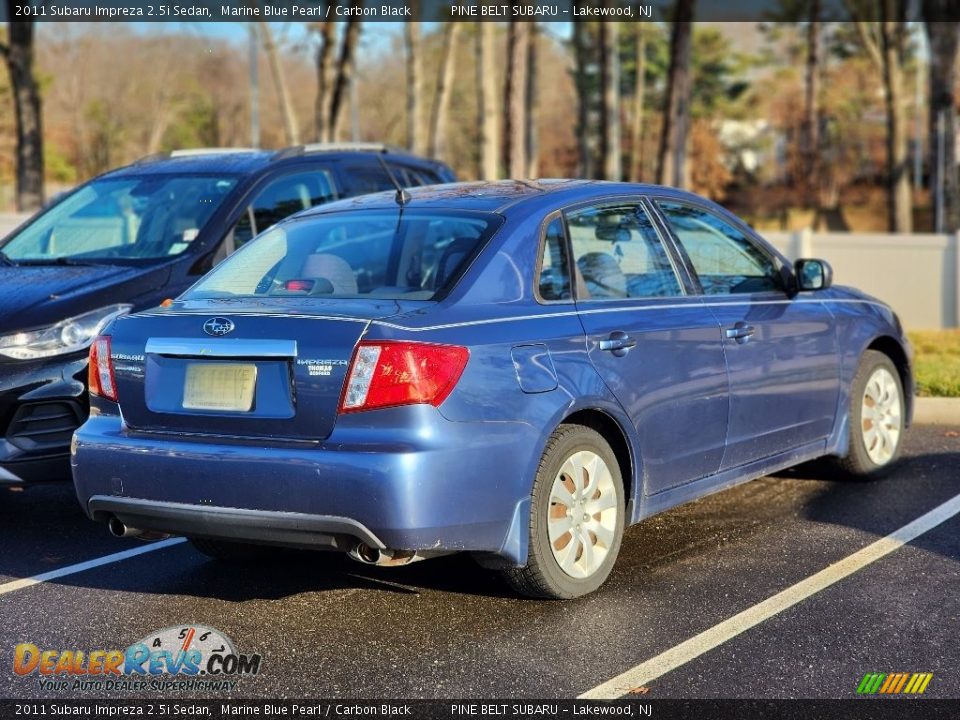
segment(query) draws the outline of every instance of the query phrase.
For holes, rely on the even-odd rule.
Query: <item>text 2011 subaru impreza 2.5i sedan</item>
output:
[[[580,181],[460,184],[368,196],[307,211],[279,224],[229,258],[166,309],[120,318],[91,347],[92,416],[73,437],[73,467],[78,496],[87,513],[121,535],[188,535],[199,549],[216,557],[239,557],[268,545],[339,549],[366,563],[396,565],[455,551],[469,551],[525,594],[566,599],[596,589],[612,570],[625,526],[689,500],[818,456],[835,456],[839,473],[875,476],[895,462],[911,412],[910,350],[895,314],[882,303],[850,288],[833,287],[830,267],[820,260],[787,261],[731,214],[705,199],[662,187]]]

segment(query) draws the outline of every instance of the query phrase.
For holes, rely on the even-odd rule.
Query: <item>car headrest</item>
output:
[[[618,263],[614,257],[607,253],[599,252],[591,252],[583,255],[577,261],[577,266],[582,273],[586,285],[592,297],[627,297],[626,278]]]
[[[352,295],[359,293],[356,277],[350,265],[343,259],[335,255],[327,253],[310,254],[304,262],[301,274],[307,278],[326,279],[332,286],[332,294]]]

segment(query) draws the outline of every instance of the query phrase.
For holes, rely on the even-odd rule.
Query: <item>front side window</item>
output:
[[[752,293],[778,290],[777,268],[772,259],[755,245],[744,233],[715,215],[701,208],[674,202],[660,201],[659,207],[690,260],[706,295],[718,295]]]
[[[452,286],[468,263],[494,233],[501,221],[497,216],[485,213],[447,212],[405,209],[402,213],[392,210],[337,213],[307,217],[273,228],[224,261],[185,295],[186,299],[256,296],[374,297],[392,299],[431,299]]]
[[[577,209],[567,215],[567,224],[581,297],[585,299],[611,299],[669,297],[683,294],[668,255],[646,212],[640,204],[631,201]]]
[[[138,177],[106,178],[92,181],[43,213],[0,248],[5,255],[14,262],[33,264],[69,260],[81,262],[156,259],[180,254],[189,247],[236,184],[236,178],[217,176],[185,176],[152,174]]]
[[[313,171],[284,176],[270,182],[256,197],[235,225],[233,242],[235,248],[239,248],[259,233],[295,213],[336,199],[337,195],[331,172],[324,170]]]

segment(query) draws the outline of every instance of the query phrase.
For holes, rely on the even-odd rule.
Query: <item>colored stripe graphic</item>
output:
[[[872,683],[875,675],[871,673],[864,674],[864,676],[860,684],[857,689],[857,694],[865,694]]]
[[[933,673],[866,673],[857,687],[857,694],[923,694],[933,677]]]
[[[881,687],[879,692],[882,694],[887,694],[899,679],[899,674],[893,673],[888,675],[885,681]]]
[[[890,692],[896,693],[900,693],[903,687],[909,676],[909,673],[901,673],[899,680],[896,685]]]

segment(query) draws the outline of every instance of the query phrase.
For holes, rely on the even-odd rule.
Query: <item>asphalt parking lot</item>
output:
[[[291,553],[265,566],[224,566],[207,559],[184,542],[21,588],[12,582],[144,544],[118,540],[84,518],[68,485],[51,485],[17,493],[0,490],[0,698],[83,698],[83,692],[41,690],[36,674],[20,677],[12,672],[13,647],[26,641],[44,648],[121,649],[163,627],[200,624],[220,629],[243,652],[263,655],[260,674],[239,680],[232,697],[531,698],[575,697],[753,606],[897,530],[960,493],[960,427],[920,426],[910,432],[904,458],[891,478],[868,484],[835,483],[815,469],[803,468],[747,484],[656,517],[628,530],[611,582],[594,595],[572,602],[541,602],[521,599],[466,557],[453,556],[397,569],[372,569],[335,556]],[[899,549],[646,684],[650,698],[850,698],[866,672],[933,672],[925,697],[960,698],[960,593],[960,515],[953,516]],[[126,692],[91,692],[90,697],[128,697]]]

